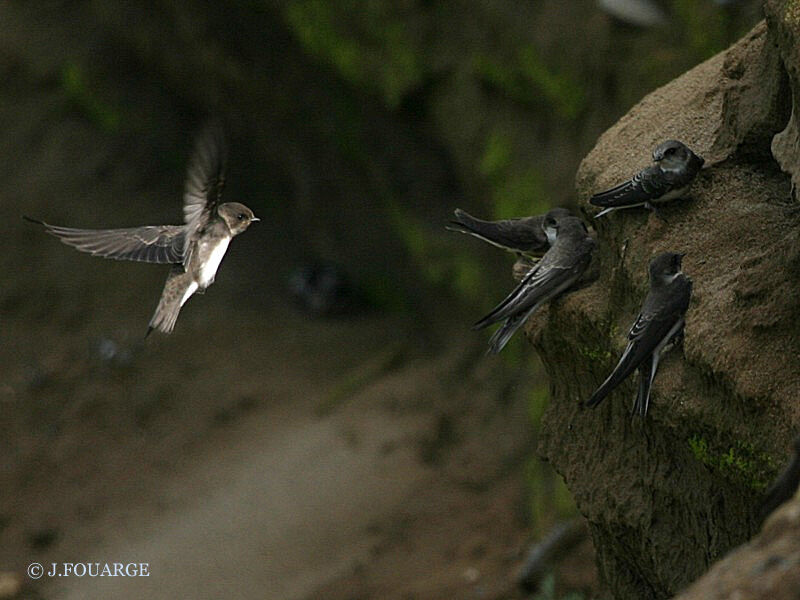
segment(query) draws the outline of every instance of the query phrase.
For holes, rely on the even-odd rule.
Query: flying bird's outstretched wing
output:
[[[27,217],[23,217],[27,220],[44,226],[47,232],[57,237],[64,243],[89,254],[117,260],[125,260],[164,264],[182,262],[184,245],[184,226],[149,226],[115,229],[83,229],[57,226]]]
[[[195,239],[197,233],[202,231],[214,215],[219,204],[225,181],[225,174],[227,159],[227,148],[222,127],[219,123],[213,122],[200,132],[196,140],[194,150],[188,166],[184,193],[184,218],[186,225],[184,264],[186,264],[189,257],[188,246],[191,240]]]

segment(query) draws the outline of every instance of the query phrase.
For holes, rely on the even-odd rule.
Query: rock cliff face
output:
[[[800,497],[796,497],[780,509],[767,521],[761,534],[752,541],[737,549],[717,564],[697,582],[679,596],[677,600],[721,600],[731,598],[746,598],[750,600],[796,600],[800,595]]]
[[[651,149],[664,139],[679,138],[707,160],[689,196],[664,208],[661,219],[641,209],[624,210],[597,220],[599,281],[552,304],[529,324],[528,332],[551,377],[551,404],[545,416],[540,450],[564,477],[592,530],[601,573],[614,598],[664,598],[675,594],[707,570],[711,563],[755,533],[757,506],[765,487],[784,461],[793,433],[800,429],[800,218],[790,179],[800,177],[800,150],[795,116],[800,105],[799,3],[773,2],[767,4],[768,19],[730,48],[647,96],[603,135],[582,163],[577,176],[578,199],[590,219],[597,211],[587,203],[592,193],[613,186],[649,164]],[[614,367],[647,289],[647,263],[654,254],[667,250],[686,252],[684,271],[695,281],[683,347],[667,355],[660,367],[646,421],[628,415],[635,392],[634,376],[593,411],[579,406]]]

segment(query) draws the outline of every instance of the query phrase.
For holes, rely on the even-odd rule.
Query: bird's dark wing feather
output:
[[[194,150],[188,166],[184,194],[184,219],[187,231],[185,243],[188,244],[198,231],[202,231],[216,212],[225,182],[225,173],[227,158],[227,149],[222,126],[214,121],[201,131],[196,140]],[[187,257],[189,253],[185,252],[183,256]]]
[[[448,229],[472,235],[499,247],[513,251],[528,252],[545,252],[549,246],[542,227],[543,216],[539,216],[495,221],[486,221],[473,217],[461,209],[456,209],[454,219]]]
[[[593,195],[590,199],[591,204],[602,207],[617,206],[624,206],[644,203],[660,196],[669,191],[671,185],[658,166],[654,165],[641,171],[628,181],[609,190]]]
[[[675,322],[671,319],[653,319],[654,315],[648,315],[641,313],[632,327],[629,337],[629,342],[618,363],[612,372],[587,402],[588,406],[593,407],[600,403],[605,397],[623,381],[647,359]]]
[[[489,341],[489,354],[499,354],[514,334],[526,321],[533,309],[533,308],[525,312],[522,312],[508,318],[503,322],[502,326],[497,329],[491,337]]]
[[[26,217],[27,220],[43,225],[49,233],[57,237],[64,243],[74,247],[80,251],[94,255],[112,259],[164,264],[171,263],[181,263],[183,258],[184,234],[184,226],[148,226],[118,229],[84,229],[55,226]]]
[[[489,325],[516,315],[533,307],[550,298],[554,292],[570,282],[582,271],[583,263],[561,266],[557,264],[547,263],[546,258],[531,270],[514,290],[496,307],[487,315],[474,325],[472,329],[480,329]]]
[[[648,409],[653,369],[653,357],[651,356],[641,362],[638,368],[639,374],[639,387],[634,402],[631,413],[645,418]]]

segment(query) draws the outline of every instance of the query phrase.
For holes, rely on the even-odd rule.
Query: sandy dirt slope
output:
[[[415,483],[427,475],[408,451],[381,455],[379,445],[404,432],[401,426],[385,436],[379,414],[373,412],[348,425],[367,438],[356,446],[348,442],[338,418],[318,419],[307,402],[292,406],[281,405],[270,407],[232,429],[215,434],[193,460],[189,471],[165,482],[163,493],[174,501],[158,515],[138,515],[125,530],[112,532],[104,543],[89,550],[89,555],[151,563],[152,577],[139,579],[71,580],[65,585],[53,585],[49,598],[85,598],[88,592],[104,597],[127,598],[176,598],[190,594],[192,598],[249,597],[299,599],[332,576],[339,574],[367,556],[371,537],[365,533],[369,524],[390,514]]]
[[[524,383],[503,389],[503,365],[483,359],[467,333],[449,350],[426,351],[401,319],[373,315],[333,322],[311,321],[278,304],[268,315],[240,310],[252,327],[230,331],[201,318],[224,305],[208,293],[173,336],[184,352],[171,356],[172,338],[158,338],[141,350],[136,335],[119,336],[121,350],[131,348],[131,365],[98,364],[90,332],[68,333],[63,344],[47,346],[48,332],[54,325],[45,319],[20,344],[6,391],[8,403],[30,402],[37,406],[38,420],[5,416],[16,450],[4,462],[0,515],[4,515],[0,553],[3,568],[21,572],[30,561],[145,561],[153,573],[148,579],[47,579],[28,584],[28,594],[51,599],[98,597],[132,598],[216,597],[281,598],[333,597],[356,590],[365,597],[463,598],[469,591],[508,590],[526,541],[523,467],[532,449]],[[186,344],[186,338],[209,332],[215,344]],[[330,352],[329,347],[353,349],[350,353]],[[45,348],[32,359],[31,348]]]

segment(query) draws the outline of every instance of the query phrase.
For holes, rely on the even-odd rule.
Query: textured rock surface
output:
[[[800,600],[800,495],[774,513],[766,523],[761,533],[748,543],[732,552],[677,598],[681,600],[718,600],[734,598],[753,600]]]
[[[579,169],[577,183],[579,198],[589,216],[597,211],[586,202],[593,192],[613,186],[649,163],[652,147],[667,138],[681,139],[708,160],[689,196],[662,210],[666,222],[643,210],[622,211],[596,221],[600,282],[557,301],[530,323],[528,331],[551,376],[551,405],[544,418],[541,451],[562,474],[590,524],[602,574],[614,598],[665,598],[679,591],[704,572],[712,562],[755,533],[755,514],[762,491],[781,465],[793,433],[800,427],[800,305],[796,294],[800,273],[800,220],[792,200],[790,180],[770,153],[773,136],[787,126],[791,110],[790,85],[780,57],[787,58],[775,42],[793,39],[760,25],[734,46],[649,95],[600,138]],[[654,254],[666,250],[687,252],[683,268],[695,282],[683,346],[663,359],[654,388],[650,412],[645,422],[628,416],[636,381],[632,377],[594,411],[579,406],[614,367],[647,289],[646,264]],[[785,155],[780,165],[796,164],[797,157]]]
[[[772,145],[772,152],[783,170],[791,174],[793,184],[795,188],[800,180],[800,133],[798,129],[798,113],[800,109],[800,3],[795,0],[768,0],[765,4],[765,10],[770,29],[778,41],[782,60],[790,77],[792,94],[792,111],[790,120],[785,129],[775,136]]]

